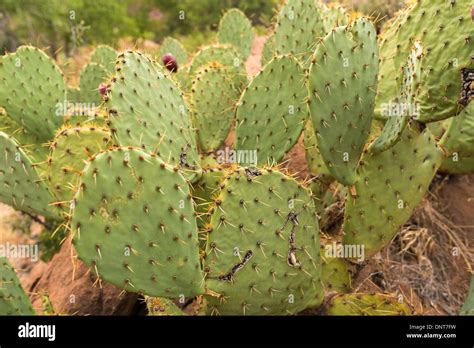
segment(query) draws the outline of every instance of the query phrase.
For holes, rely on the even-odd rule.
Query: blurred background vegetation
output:
[[[60,50],[69,55],[79,46],[100,43],[115,44],[119,38],[128,37],[134,39],[140,38],[160,42],[166,35],[185,36],[192,34],[198,44],[216,28],[222,13],[228,8],[237,7],[243,10],[255,25],[268,25],[273,15],[273,10],[276,6],[276,0],[83,0],[0,0],[0,47],[2,51],[14,51],[19,45],[28,43],[43,47],[48,46],[53,54]]]
[[[49,47],[51,54],[55,56],[60,52],[67,56],[73,55],[77,47],[102,43],[115,45],[119,39],[127,38],[132,41],[140,39],[161,42],[164,37],[170,35],[180,38],[188,49],[192,50],[212,39],[220,18],[225,9],[237,7],[244,11],[256,27],[258,32],[264,33],[266,27],[270,26],[274,12],[281,0],[0,0],[0,49],[2,54],[6,51],[14,51],[20,44],[31,44],[42,47]],[[340,0],[350,9],[357,10],[381,18],[393,12],[400,7],[401,0]]]

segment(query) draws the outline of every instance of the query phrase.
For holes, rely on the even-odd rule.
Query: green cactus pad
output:
[[[177,72],[171,75],[171,77],[175,79],[176,83],[180,88],[182,91],[186,93],[190,91],[192,84],[192,77],[189,72],[189,67],[180,67]]]
[[[402,65],[406,63],[406,58],[410,52],[407,50],[407,56],[404,57],[405,61],[401,62],[396,69],[394,60],[397,50],[397,42],[395,38],[403,18],[401,13],[406,12],[407,8],[397,16],[390,19],[383,25],[379,38],[380,55],[379,56],[380,61],[379,70],[379,80],[377,93],[375,101],[375,117],[378,119],[385,119],[389,118],[385,115],[386,107],[391,101],[399,96],[401,83],[402,74],[400,73]]]
[[[330,173],[325,164],[318,149],[317,144],[315,132],[311,120],[307,120],[304,131],[304,135],[303,142],[305,150],[306,157],[310,173],[314,175],[323,174],[329,176]]]
[[[102,153],[90,161],[83,174],[79,190],[76,195],[71,225],[74,235],[75,246],[80,258],[105,280],[127,291],[165,297],[194,296],[202,292],[203,278],[200,266],[197,229],[191,197],[187,183],[183,176],[156,156],[134,149],[119,148]]]
[[[218,34],[218,41],[223,44],[230,44],[234,46],[242,57],[245,59],[250,55],[253,41],[253,32],[251,23],[243,12],[238,9],[234,8],[227,11],[220,20]]]
[[[464,303],[460,311],[460,315],[463,315],[474,316],[474,277],[472,277],[471,280],[470,286]]]
[[[211,314],[230,315],[276,315],[295,314],[311,306],[319,305],[322,299],[321,271],[319,253],[319,231],[310,193],[293,179],[275,170],[240,168],[228,176],[221,186],[221,190],[214,202],[214,210],[210,223],[212,228],[206,249],[205,268],[209,304],[208,309]]]
[[[47,165],[46,174],[54,195],[59,204],[68,208],[78,184],[80,178],[80,174],[89,158],[103,150],[107,149],[111,142],[110,132],[106,129],[90,125],[92,126],[73,127],[69,127],[59,130],[51,145],[51,150]]]
[[[41,162],[45,160],[48,153],[47,149],[37,134],[23,127],[18,124],[10,117],[5,113],[0,112],[0,131],[5,133],[12,138],[19,144],[23,144],[24,148],[28,150],[28,154],[30,155],[33,162]]]
[[[223,180],[224,174],[224,170],[216,166],[217,167],[203,168],[202,175],[198,181],[192,185],[193,193],[192,192],[193,198],[196,204],[196,213],[199,215],[207,214],[209,210],[211,204],[214,200],[214,196],[218,194],[220,182]],[[208,221],[207,217],[202,216],[197,219],[198,223],[198,227],[201,229]]]
[[[55,62],[42,51],[37,48],[22,45],[15,53],[5,55],[0,58],[0,104],[16,122],[35,134],[44,142],[53,136],[56,129],[64,122],[64,111],[62,107],[66,102],[66,86],[61,72]]]
[[[74,104],[76,103],[80,103],[81,101],[81,92],[79,88],[77,87],[68,86],[67,89],[67,101]]]
[[[338,4],[331,4],[328,6],[323,6],[321,13],[322,18],[324,24],[325,32],[328,33],[335,27],[347,25],[349,21],[348,15],[344,7]]]
[[[303,80],[304,70],[300,63],[292,56],[275,57],[251,82],[245,90],[237,104],[235,138],[235,145],[237,150],[257,151],[258,163],[265,164],[280,161],[299,139],[305,123],[309,116],[306,102],[307,96],[307,90]]]
[[[397,298],[389,295],[379,294],[353,293],[334,296],[327,305],[327,314],[333,316],[405,316],[413,314],[413,311],[408,305],[398,302]]]
[[[183,311],[171,300],[166,298],[158,297],[146,297],[146,303],[149,316],[181,316],[185,315]]]
[[[221,65],[229,67],[235,77],[234,85],[238,86],[240,90],[244,88],[247,82],[245,66],[245,61],[231,44],[218,44],[204,47],[194,56],[189,69],[189,75],[194,76],[201,67],[213,62],[219,63]]]
[[[366,258],[377,252],[393,238],[401,225],[407,221],[427,190],[441,162],[442,152],[437,146],[430,132],[426,129],[420,133],[415,124],[405,129],[398,143],[391,148],[378,154],[368,153],[363,157],[355,185],[355,195],[348,193],[346,205],[343,228],[344,234],[343,244],[358,245],[363,245]]]
[[[277,22],[275,28],[274,48],[277,55],[282,55],[291,54],[296,56],[300,61],[305,63],[310,57],[315,48],[316,41],[325,35],[324,23],[318,8],[314,0],[287,0],[280,10],[277,16]]]
[[[0,162],[0,185],[2,188],[0,191],[0,200],[4,203],[10,205],[16,209],[30,214],[56,218],[57,216],[53,209],[49,207],[52,197],[47,187],[37,172],[30,156],[20,147],[16,141],[3,132],[0,132],[0,156],[3,158]]]
[[[388,119],[380,135],[371,145],[371,151],[375,153],[384,151],[395,145],[398,141],[410,118],[417,118],[415,107],[415,100],[419,83],[419,78],[421,74],[421,63],[422,47],[420,43],[416,42],[406,63],[402,68],[403,74],[403,78],[401,84],[400,96],[393,101],[398,108],[397,112],[392,112],[392,110],[387,110]]]
[[[447,151],[447,157],[444,159],[439,171],[454,174],[463,174],[472,173],[474,170],[474,102],[470,102],[468,106],[457,116],[452,119],[448,128],[441,139],[439,144]]]
[[[0,316],[21,315],[34,315],[36,314],[27,295],[22,287],[14,270],[5,257],[0,257]]]
[[[326,165],[334,178],[345,185],[352,185],[356,178],[356,171],[360,158],[369,135],[373,114],[373,104],[377,87],[378,57],[375,28],[371,22],[362,18],[355,22],[351,28],[345,27],[339,27],[327,35],[322,43],[318,45],[314,55],[309,76],[310,110],[319,150]]]
[[[321,249],[322,279],[323,285],[326,292],[330,292],[334,291],[340,293],[348,293],[351,289],[351,275],[349,272],[349,265],[348,261],[343,258],[339,258],[332,256],[325,256],[326,250],[324,246]],[[331,244],[327,247],[333,247]]]
[[[232,73],[228,68],[217,63],[211,63],[198,70],[192,84],[190,101],[193,111],[193,122],[196,129],[199,148],[202,152],[207,153],[217,150],[225,140],[228,134],[234,118],[235,110],[235,105],[240,95],[238,89],[234,86]]]
[[[427,128],[429,129],[436,139],[436,140],[440,140],[447,130],[451,124],[451,123],[454,118],[455,117],[440,121],[427,124]]]
[[[310,187],[313,197],[316,213],[318,213],[319,221],[322,221],[325,214],[325,210],[332,204],[335,202],[335,196],[334,192],[330,188],[334,178],[324,175],[316,175],[312,180]],[[323,224],[320,223],[321,228],[323,228]]]
[[[95,108],[102,104],[103,100],[101,95],[99,92],[99,87],[103,82],[104,84],[107,82],[109,73],[105,67],[96,63],[90,63],[85,66],[81,72],[80,77],[80,96],[81,102],[93,104]]]
[[[109,114],[109,120],[110,128],[118,143],[124,146],[130,145],[142,148],[148,152],[155,152],[164,160],[185,170],[189,178],[193,178],[199,167],[199,160],[194,132],[193,133],[191,118],[181,92],[174,82],[167,76],[160,65],[138,52],[129,51],[118,56],[117,73],[112,82],[106,100],[106,104]]]
[[[91,58],[91,62],[99,64],[107,70],[107,74],[113,74],[115,71],[115,63],[117,58],[118,52],[112,48],[108,46],[104,45],[99,45],[92,54]]]
[[[272,60],[274,56],[275,46],[275,39],[274,34],[271,34],[267,39],[264,44],[262,52],[261,61],[261,65],[263,66],[265,65]]]
[[[174,56],[178,64],[178,67],[184,66],[188,61],[188,55],[185,49],[181,43],[177,40],[171,37],[166,37],[163,41],[160,47],[160,54],[162,57],[170,52]]]
[[[472,85],[464,79],[474,67],[472,56],[472,23],[471,12],[472,2],[468,0],[420,0],[415,3],[396,20],[393,24],[381,45],[382,54],[380,83],[382,92],[378,99],[378,104],[387,102],[395,97],[394,93],[397,82],[391,72],[398,72],[403,64],[411,49],[413,42],[417,40],[422,41],[424,48],[423,67],[418,94],[416,100],[419,105],[421,122],[432,122],[448,118],[459,113],[463,107],[458,104],[466,105],[472,92]]]
[[[211,229],[209,222],[213,211],[212,204],[215,198],[219,193],[219,187],[224,178],[225,172],[224,170],[218,167],[213,167],[211,168],[204,168],[202,175],[196,183],[192,185],[192,194],[195,205],[195,209],[197,217],[197,224],[199,231],[199,240],[201,249],[204,250],[207,243],[208,236]]]

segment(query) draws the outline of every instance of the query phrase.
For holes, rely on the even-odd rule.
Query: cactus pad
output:
[[[349,272],[349,265],[348,261],[342,258],[330,257],[325,257],[325,249],[323,246],[321,249],[322,279],[323,285],[326,292],[330,292],[335,291],[339,293],[346,293],[350,291],[351,287],[351,275]]]
[[[62,107],[66,102],[66,86],[61,72],[55,62],[42,51],[36,48],[28,46],[22,46],[14,53],[5,55],[0,58],[0,104],[16,122],[37,135],[41,140],[46,141],[53,136],[56,129],[63,123],[64,111]]]
[[[174,82],[167,77],[160,65],[138,52],[129,51],[118,56],[117,73],[113,80],[107,96],[106,106],[109,112],[110,129],[120,145],[130,145],[142,148],[148,152],[156,152],[161,158],[185,170],[189,170],[189,177],[194,177],[199,164],[196,142],[189,113],[181,92]]]
[[[166,298],[158,297],[146,297],[146,303],[147,307],[149,316],[181,316],[185,315],[183,311],[171,300]]]
[[[0,156],[2,157],[0,161],[0,199],[2,202],[12,206],[16,209],[23,211],[30,214],[41,215],[48,217],[56,217],[56,215],[51,207],[49,207],[52,197],[45,184],[38,174],[29,155],[20,147],[16,141],[3,132],[0,132]]]
[[[79,103],[81,100],[81,93],[79,88],[78,87],[74,87],[68,86],[67,89],[67,101],[70,103],[74,103],[72,104]]]
[[[240,168],[227,176],[226,180],[221,184],[221,190],[214,202],[214,212],[211,218],[212,231],[209,235],[205,261],[206,282],[208,290],[209,311],[213,314],[273,315],[294,314],[308,307],[318,305],[322,300],[321,271],[319,253],[319,232],[311,197],[308,191],[294,180],[275,170]]]
[[[306,102],[307,92],[303,79],[304,71],[300,63],[293,57],[285,56],[275,58],[269,63],[264,68],[250,83],[242,95],[237,105],[235,137],[237,150],[257,150],[259,164],[279,162],[298,140],[308,116],[308,110]]]
[[[327,35],[323,42],[319,44],[314,55],[309,76],[310,110],[319,150],[329,170],[336,180],[346,185],[352,185],[356,177],[356,170],[369,133],[373,116],[373,107],[377,82],[378,64],[378,57],[375,28],[371,22],[363,18],[356,21],[351,28],[341,27],[335,29]]]
[[[335,27],[347,25],[349,21],[349,18],[345,9],[341,5],[337,4],[330,4],[327,6],[323,6],[321,13],[323,19],[324,27],[327,34]]]
[[[177,297],[182,296],[194,296],[202,292],[203,280],[200,266],[197,230],[192,201],[187,183],[181,174],[163,162],[156,155],[149,155],[139,150],[120,148],[99,154],[91,160],[83,173],[80,188],[75,197],[75,207],[73,211],[72,225],[76,249],[81,259],[105,280],[128,291],[142,293],[152,296]]]
[[[220,20],[218,34],[218,39],[220,43],[233,45],[237,50],[243,59],[247,59],[251,51],[253,40],[253,34],[251,22],[248,19],[243,12],[238,9],[234,8],[227,11]]]
[[[263,66],[265,65],[272,60],[274,56],[275,44],[275,39],[274,34],[271,34],[267,39],[264,44],[262,52],[261,61],[261,65]]]
[[[99,45],[92,54],[91,58],[91,62],[98,64],[105,68],[107,70],[107,74],[113,74],[115,70],[114,68],[118,53],[117,51],[110,47],[105,45]]]
[[[315,42],[325,35],[324,24],[318,8],[315,1],[311,0],[287,0],[280,10],[277,16],[277,22],[275,28],[274,48],[277,55],[282,55],[291,54],[296,56],[300,61],[305,62],[311,55],[315,48]]]
[[[202,67],[197,73],[192,85],[191,94],[191,104],[193,111],[193,120],[197,135],[198,144],[201,151],[205,153],[215,151],[225,140],[233,122],[235,105],[240,94],[233,83],[232,73],[228,68],[217,63],[212,63]]]
[[[193,75],[203,66],[208,64],[212,62],[216,62],[220,64],[228,67],[232,69],[235,74],[244,76],[246,75],[245,68],[245,62],[236,49],[232,45],[228,44],[218,44],[216,45],[206,46],[199,51],[194,57],[191,63],[190,68],[190,74]]]
[[[34,315],[36,314],[27,295],[22,287],[14,270],[9,263],[7,258],[3,257],[0,257],[0,316],[19,315]]]
[[[315,132],[311,120],[307,120],[304,132],[303,144],[305,149],[306,159],[307,160],[310,173],[314,175],[322,174],[327,175],[331,175],[325,164],[318,149]]]
[[[397,144],[391,148],[378,154],[368,152],[363,158],[355,185],[355,195],[349,194],[347,198],[343,227],[344,235],[343,244],[358,245],[363,245],[366,258],[377,252],[391,240],[397,232],[399,228],[410,216],[426,192],[440,164],[442,157],[442,152],[437,146],[430,132],[426,129],[420,133],[415,124],[406,128]]]
[[[420,122],[431,122],[451,117],[459,113],[463,106],[467,104],[470,94],[472,98],[472,85],[464,79],[474,67],[472,56],[472,24],[471,11],[472,3],[468,0],[420,0],[415,3],[396,20],[393,24],[385,38],[381,46],[382,57],[380,82],[382,94],[378,99],[378,103],[385,103],[394,98],[393,92],[397,89],[393,87],[397,82],[391,73],[399,71],[410,51],[415,40],[423,41],[424,51],[422,76],[417,97],[420,109]]]
[[[46,170],[47,177],[56,199],[60,202],[66,203],[72,200],[75,191],[77,191],[77,185],[80,178],[80,174],[89,158],[103,150],[107,149],[111,142],[109,130],[94,126],[82,127],[70,127],[61,129],[55,137],[51,145],[51,151],[50,156],[47,162],[48,166]],[[65,205],[69,208],[69,203]]]
[[[103,101],[102,96],[99,92],[99,87],[101,83],[106,83],[109,74],[107,70],[103,66],[96,63],[90,63],[85,66],[81,72],[80,79],[80,96],[81,102],[87,103],[94,104],[94,107],[98,107]]]
[[[337,316],[401,316],[413,314],[413,310],[407,305],[403,303],[399,303],[395,297],[387,295],[380,294],[352,293],[350,294],[336,295],[331,300],[327,306],[327,314]]]
[[[460,312],[460,315],[465,315],[474,316],[474,277],[471,277],[471,281],[467,296],[463,305]]]
[[[470,102],[468,106],[457,116],[451,119],[449,127],[444,134],[440,141],[440,144],[447,152],[448,157],[443,160],[440,170],[444,172],[455,174],[471,173],[474,169],[474,102]]]
[[[391,110],[386,110],[388,119],[381,133],[371,146],[371,151],[375,153],[384,151],[393,146],[398,141],[410,118],[417,118],[415,107],[415,100],[419,83],[419,78],[421,74],[421,64],[422,48],[421,43],[416,42],[406,63],[402,68],[403,74],[403,78],[401,84],[400,96],[394,100],[395,105],[398,109],[396,113]]]
[[[160,55],[163,56],[169,53],[171,53],[176,59],[179,67],[184,66],[188,61],[188,55],[184,47],[179,41],[175,39],[170,37],[166,37],[163,41],[160,47]]]

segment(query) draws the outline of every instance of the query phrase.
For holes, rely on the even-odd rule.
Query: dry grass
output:
[[[425,305],[430,307],[440,314],[457,314],[464,299],[468,284],[469,274],[473,274],[474,243],[465,228],[455,225],[443,210],[443,202],[439,200],[437,192],[443,183],[438,183],[416,210],[412,217],[382,254],[381,265],[381,270],[388,288],[399,288],[412,289]]]

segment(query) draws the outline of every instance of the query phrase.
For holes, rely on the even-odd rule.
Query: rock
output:
[[[138,298],[136,294],[126,293],[112,285],[104,282],[100,285],[94,272],[90,270],[77,258],[76,253],[69,239],[63,245],[60,250],[47,265],[38,281],[32,284],[28,291],[34,307],[38,313],[42,313],[42,297],[47,294],[56,314],[83,315],[135,315],[138,309]]]

